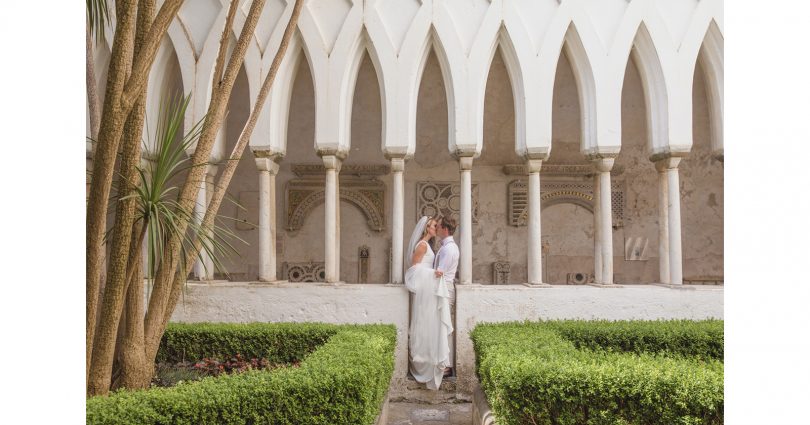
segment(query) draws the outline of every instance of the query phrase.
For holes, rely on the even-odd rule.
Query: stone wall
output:
[[[647,285],[634,285],[612,288],[600,288],[589,286],[555,286],[548,288],[531,288],[521,285],[458,285],[455,325],[457,390],[469,396],[476,382],[474,371],[475,357],[469,333],[478,323],[548,319],[683,319],[723,318],[723,287],[706,286],[699,289],[676,289]],[[190,283],[170,320],[177,322],[307,322],[348,323],[389,323],[397,326],[397,343],[392,397],[405,390],[408,370],[408,348],[409,296],[403,285],[358,284],[354,285],[302,284]]]
[[[473,231],[473,282],[492,283],[492,262],[507,261],[511,262],[510,284],[526,281],[527,228],[508,226],[507,186],[521,176],[504,174],[503,165],[523,163],[514,152],[514,109],[510,83],[500,53],[496,53],[487,81],[483,155],[474,161],[473,184],[478,186],[478,209]],[[642,85],[633,61],[627,65],[622,102],[622,151],[615,163],[624,170],[613,179],[623,191],[623,221],[614,227],[614,267],[616,283],[649,283],[658,281],[658,219],[657,174],[650,160]],[[686,280],[710,276],[723,278],[723,164],[711,157],[709,116],[702,70],[697,64],[693,93],[694,145],[691,154],[680,165],[682,203],[684,274]],[[277,178],[278,270],[280,279],[283,262],[323,262],[323,204],[312,209],[299,230],[286,231],[285,189],[289,181],[299,178],[292,171],[292,164],[321,164],[314,150],[314,94],[310,72],[304,59],[295,80],[288,131],[287,153]],[[459,182],[458,166],[447,150],[447,107],[442,77],[435,54],[431,53],[421,82],[417,112],[417,151],[405,168],[405,244],[418,218],[416,189],[419,182]],[[544,205],[542,220],[543,238],[547,245],[545,282],[565,284],[570,273],[593,274],[593,215],[586,207],[572,203]],[[389,257],[391,234],[391,175],[373,177],[385,184],[385,230],[372,230],[360,209],[341,201],[341,280],[348,282],[358,282],[358,247],[370,246],[368,283],[389,282]],[[255,280],[258,271],[258,177],[251,153],[246,153],[228,190],[247,210],[225,203],[221,213],[245,221],[228,226],[250,245],[234,242],[240,255],[226,262],[232,280]],[[352,148],[343,165],[387,165],[381,149],[381,119],[379,87],[370,58],[363,58],[356,87],[352,115]],[[561,55],[555,81],[553,143],[548,165],[589,164],[580,151],[580,115],[576,84],[567,58]],[[248,112],[246,101],[236,101],[230,106],[227,131],[228,147],[234,144]],[[641,259],[625,260],[625,242],[645,249]],[[234,99],[247,99],[246,81],[239,80],[234,90]],[[352,178],[343,173],[340,181]]]

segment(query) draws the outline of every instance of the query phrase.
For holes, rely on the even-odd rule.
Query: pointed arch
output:
[[[657,51],[646,25],[641,21],[637,31],[630,54],[630,59],[634,61],[640,76],[643,90],[646,109],[648,148],[650,154],[662,151],[669,145],[669,129],[668,96],[664,75]]]
[[[450,63],[449,57],[434,25],[430,25],[429,38],[431,41],[429,45],[435,53],[438,60],[446,95],[448,122],[448,148],[451,146],[456,146],[456,130],[457,124],[455,118],[455,92],[454,77],[452,73],[453,68]],[[422,62],[420,65],[419,79],[421,83],[421,76],[427,61],[429,51],[426,50],[422,56]]]
[[[385,152],[386,134],[386,113],[387,97],[388,95],[386,87],[390,85],[386,83],[389,78],[385,73],[385,69],[382,65],[379,54],[367,31],[367,27],[363,26],[361,37],[364,41],[364,48],[367,52],[371,61],[377,80],[379,91],[380,101],[381,123],[380,146],[381,150]],[[358,74],[359,76],[359,67]]]
[[[594,73],[586,50],[580,37],[575,24],[571,22],[564,36],[563,51],[572,67],[579,97],[581,125],[581,152],[587,152],[593,150],[597,147],[597,139],[596,88]]]
[[[344,132],[342,140],[346,142],[346,149],[351,149],[351,124],[353,103],[356,85],[360,67],[363,58],[366,51],[370,51],[369,47],[368,36],[364,28],[353,44],[349,56],[347,72],[344,76],[340,94],[341,98],[340,103],[340,118],[344,125],[340,126]],[[381,101],[384,101],[382,93],[385,87],[382,85],[379,62],[372,60],[381,95]]]
[[[712,19],[708,26],[705,37],[700,49],[698,59],[701,63],[707,88],[708,100],[710,112],[711,141],[712,151],[716,157],[722,158],[724,149],[723,131],[724,111],[723,107],[724,67],[723,61],[724,47],[724,37],[716,21]]]
[[[286,54],[281,63],[272,89],[269,95],[269,104],[267,108],[269,113],[269,150],[284,155],[287,150],[287,136],[292,95],[294,83],[302,61],[306,61],[311,70],[312,64],[307,53],[300,31],[296,30],[290,41]],[[314,88],[316,83],[314,74],[310,73]],[[253,149],[263,148],[252,144]],[[313,92],[317,96],[317,89]]]
[[[526,101],[528,97],[525,88],[523,70],[515,46],[506,26],[502,24],[498,34],[496,46],[501,48],[501,54],[508,76],[513,98],[515,119],[515,144],[514,149],[517,155],[520,156],[527,152],[527,137],[526,130],[528,126],[526,115],[527,108]]]

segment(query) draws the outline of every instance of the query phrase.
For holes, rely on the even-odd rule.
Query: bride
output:
[[[405,264],[411,264],[405,274],[405,284],[408,290],[414,294],[413,299],[409,332],[409,368],[411,373],[418,382],[427,384],[428,389],[438,390],[446,367],[450,367],[449,356],[448,335],[453,332],[450,313],[448,288],[443,277],[435,277],[433,264],[435,255],[429,243],[436,235],[437,218],[422,217],[413,232],[405,258]]]

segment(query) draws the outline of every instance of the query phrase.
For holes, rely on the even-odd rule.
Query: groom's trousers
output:
[[[449,299],[451,315],[451,322],[454,328],[453,332],[448,335],[449,359],[450,366],[454,368],[454,349],[455,345],[454,342],[456,333],[455,330],[456,326],[455,317],[455,302],[456,300],[455,281],[449,285],[448,284]]]

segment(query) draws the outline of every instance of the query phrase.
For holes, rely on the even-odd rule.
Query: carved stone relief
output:
[[[511,273],[511,263],[507,261],[500,261],[498,262],[493,262],[492,265],[493,279],[492,277],[493,284],[509,284],[510,275]]]
[[[385,184],[381,181],[374,179],[368,179],[342,178],[340,182],[340,200],[348,202],[358,207],[364,214],[371,229],[378,232],[385,231],[385,209],[384,205],[385,193]],[[323,179],[310,179],[291,180],[287,183],[285,194],[285,201],[286,209],[285,214],[287,231],[297,231],[302,227],[306,218],[314,208],[324,202],[325,194]]]
[[[460,209],[461,187],[459,183],[453,182],[440,182],[424,181],[417,183],[417,206],[416,210],[417,220],[423,216],[433,216],[440,214],[454,218],[458,221],[460,218]],[[478,223],[478,184],[472,184],[472,223]]]
[[[593,212],[593,184],[588,181],[563,181],[541,182],[541,204],[543,208],[560,203],[572,203],[584,207],[589,211]],[[527,225],[528,215],[528,183],[523,180],[514,180],[508,184],[508,209],[507,214],[509,225],[518,227]],[[622,180],[612,180],[611,187],[613,228],[623,227],[624,207],[624,185]]]
[[[282,269],[282,276],[290,282],[325,282],[325,267],[324,262],[284,262]]]
[[[625,261],[644,261],[648,260],[649,254],[649,239],[645,237],[627,237],[625,240]]]
[[[368,279],[370,263],[370,247],[364,245],[359,247],[358,260],[358,283],[368,283]]]

